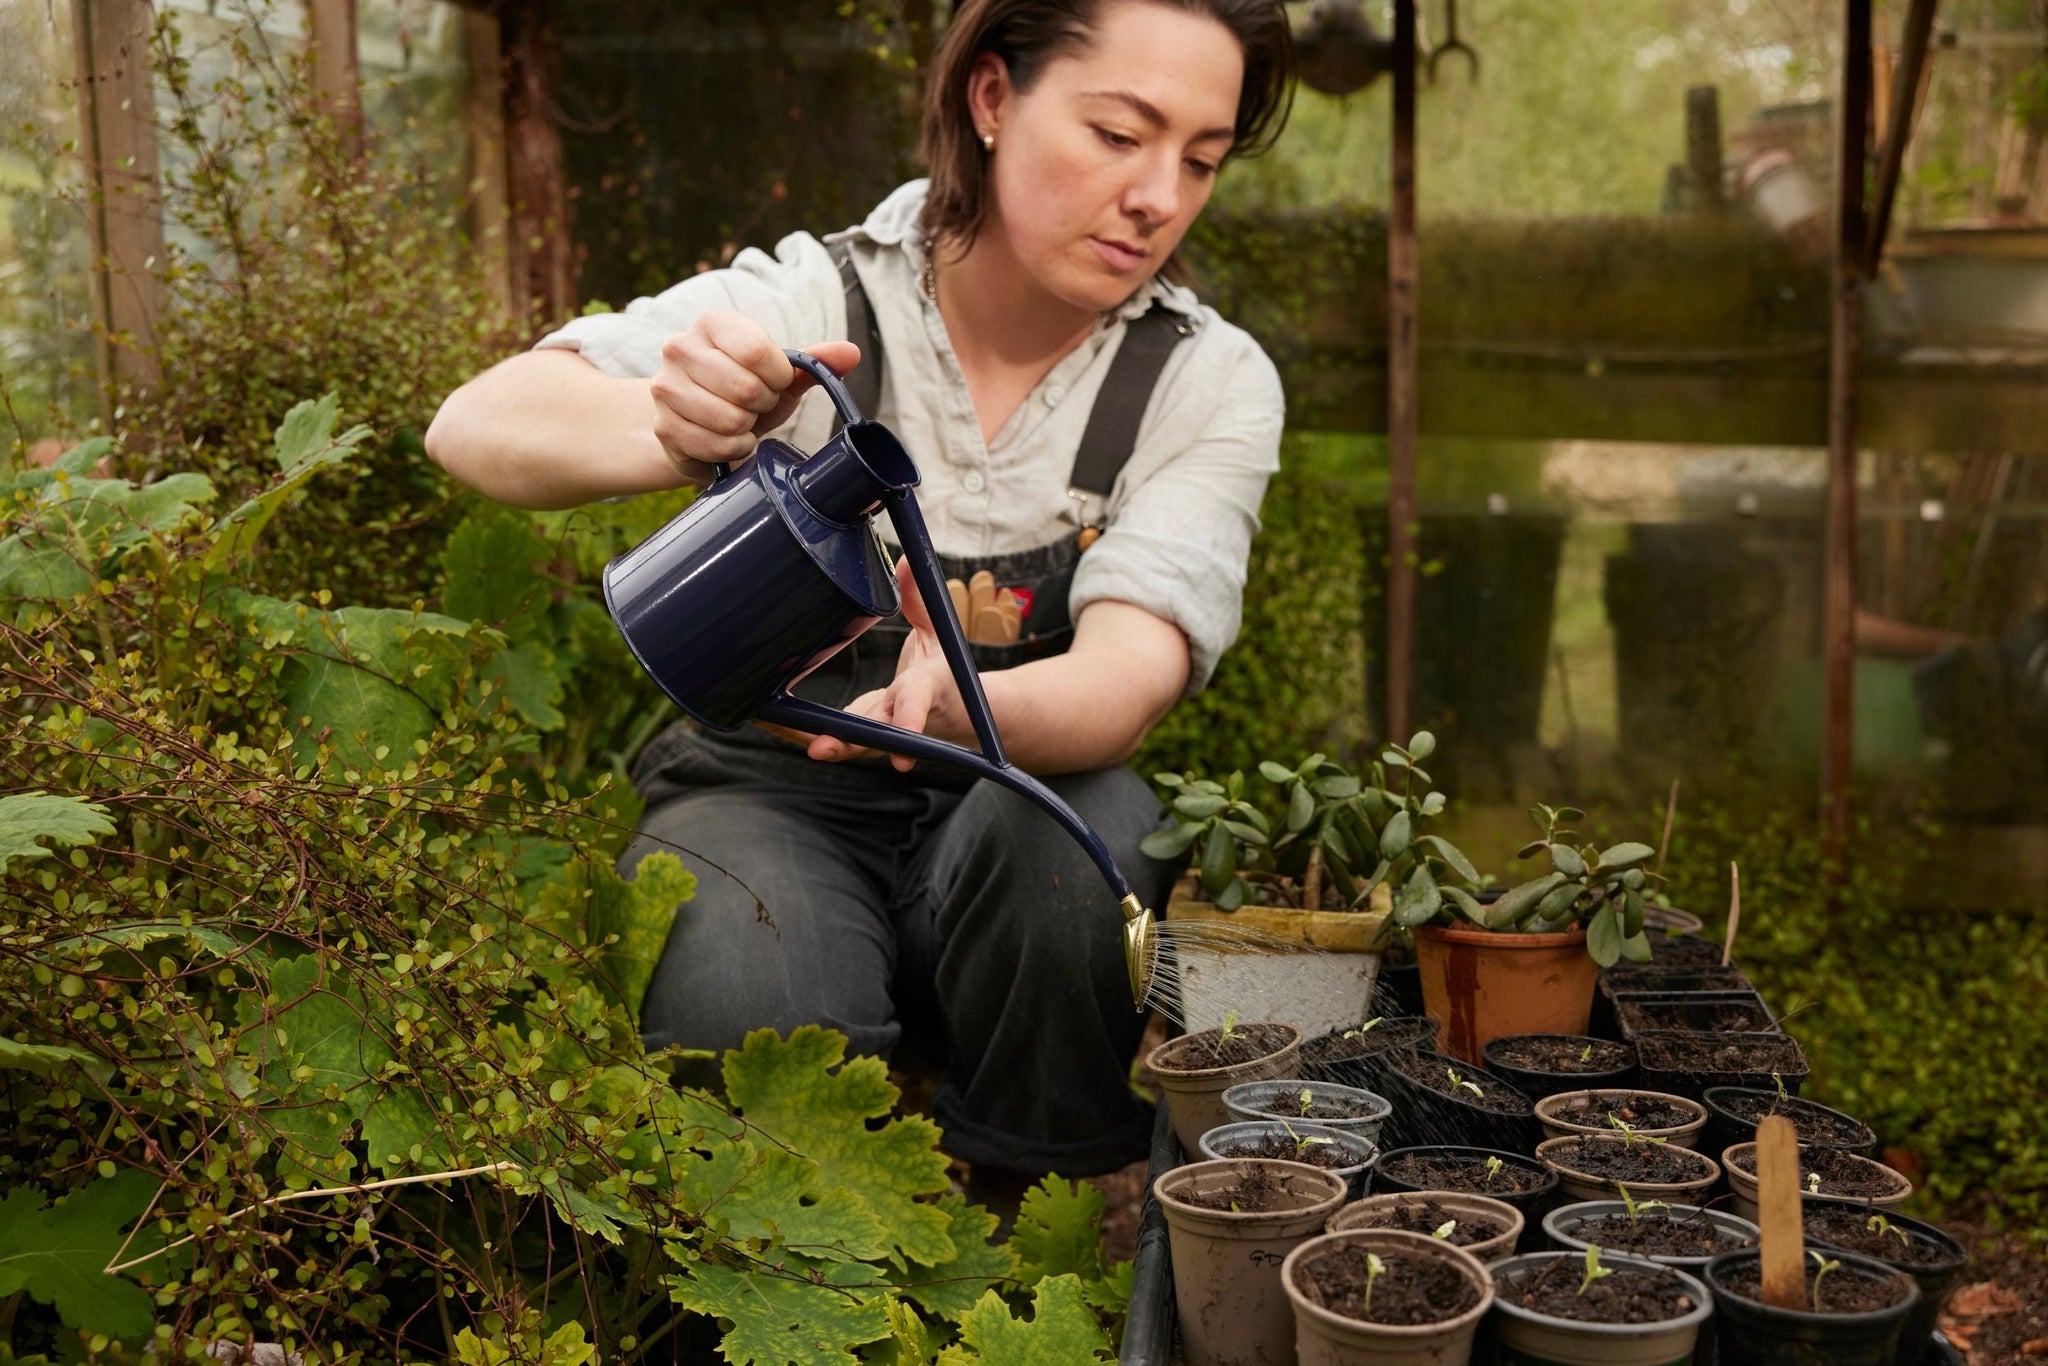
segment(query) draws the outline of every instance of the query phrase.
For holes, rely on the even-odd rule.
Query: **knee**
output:
[[[960,871],[1024,894],[1037,908],[1032,923],[1060,920],[1063,907],[1094,922],[1115,900],[1097,867],[1079,841],[1033,801],[988,781],[978,784],[954,816],[970,849]],[[1179,865],[1149,858],[1138,846],[1161,823],[1160,805],[1142,779],[1122,767],[1053,777],[1044,781],[1100,839],[1115,865],[1144,904],[1157,907],[1170,889]]]

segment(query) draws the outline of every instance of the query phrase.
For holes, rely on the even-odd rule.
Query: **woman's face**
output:
[[[1142,0],[1103,0],[1089,43],[1044,65],[1028,92],[1018,93],[999,60],[984,56],[969,85],[970,106],[980,131],[995,133],[988,232],[1046,292],[1074,307],[1095,313],[1118,305],[1163,265],[1209,197],[1218,165],[1230,146],[1243,75],[1243,53],[1235,37],[1218,20]]]

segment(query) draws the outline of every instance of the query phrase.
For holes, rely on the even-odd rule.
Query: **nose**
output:
[[[1127,214],[1136,219],[1149,231],[1173,220],[1178,213],[1182,191],[1180,156],[1173,149],[1162,147],[1143,159],[1136,177],[1127,188],[1123,198],[1123,206]]]

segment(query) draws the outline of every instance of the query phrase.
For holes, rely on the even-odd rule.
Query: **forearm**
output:
[[[472,379],[445,400],[426,434],[427,452],[459,482],[498,501],[526,508],[557,510],[611,497],[675,487],[708,478],[709,467],[702,468],[702,478],[688,478],[666,454],[655,434],[655,408],[648,381],[608,376],[571,351],[547,350],[519,354]]]
[[[1097,770],[1126,762],[1185,689],[1188,671],[1187,644],[1176,627],[1125,603],[1101,602],[1089,607],[1073,648],[1063,654],[981,676],[1008,758],[1026,771],[1046,774]]]

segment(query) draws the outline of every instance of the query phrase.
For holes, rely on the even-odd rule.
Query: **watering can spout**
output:
[[[1065,801],[1008,761],[913,490],[920,480],[915,463],[889,429],[864,418],[836,374],[814,357],[792,350],[790,361],[816,378],[843,418],[843,430],[811,457],[771,438],[731,471],[722,466],[711,487],[667,526],[607,567],[604,580],[607,607],[642,667],[692,720],[723,731],[757,720],[969,772],[1007,787],[1045,810],[1080,844],[1120,902],[1124,914],[1127,967],[1135,1004],[1144,1004],[1157,954],[1153,922],[1096,834]],[[876,511],[887,511],[975,731],[978,751],[792,697],[789,687],[901,604],[895,574],[869,520]]]

